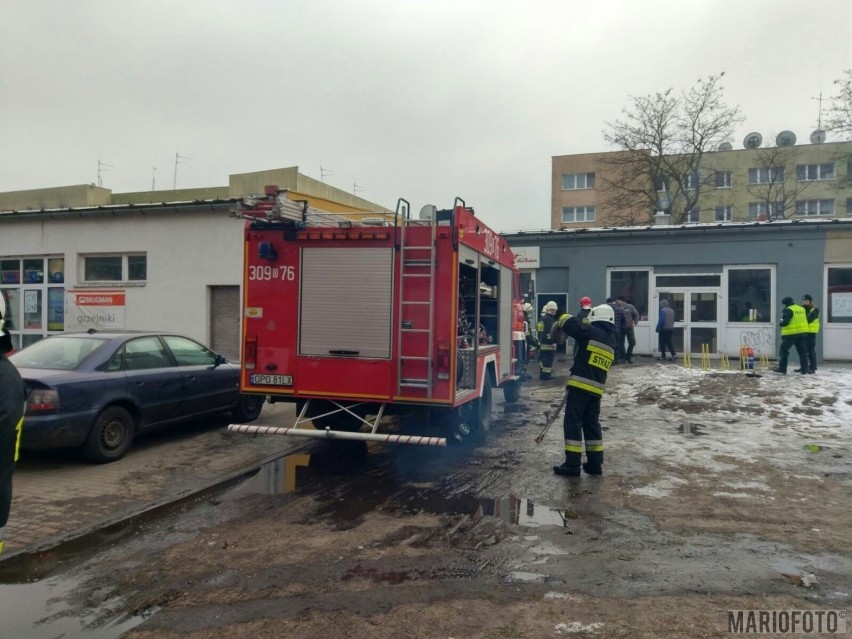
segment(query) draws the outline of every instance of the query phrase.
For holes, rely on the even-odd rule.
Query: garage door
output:
[[[214,351],[223,355],[233,362],[239,362],[240,354],[240,331],[241,325],[240,302],[240,286],[210,286],[211,295],[210,318],[210,331],[211,339],[210,346]]]

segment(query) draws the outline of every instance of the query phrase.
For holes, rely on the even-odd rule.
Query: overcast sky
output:
[[[323,166],[326,182],[365,198],[393,209],[398,197],[408,198],[415,210],[429,202],[445,208],[458,194],[489,224],[501,231],[549,228],[551,156],[608,150],[601,133],[633,96],[689,87],[700,77],[725,71],[725,99],[741,106],[746,119],[732,143],[741,149],[743,136],[754,129],[769,137],[789,128],[804,142],[817,125],[819,94],[834,94],[833,81],[852,65],[852,2],[848,0],[607,0],[510,0],[1,0],[0,7],[0,192],[98,182],[98,159],[102,161],[102,185],[116,192],[145,190],[173,188],[176,152],[188,158],[177,167],[177,188],[227,185],[228,174],[298,165],[302,173],[320,180]]]

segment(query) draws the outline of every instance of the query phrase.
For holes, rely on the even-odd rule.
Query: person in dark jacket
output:
[[[800,367],[797,372],[805,372],[809,374],[814,374],[817,368],[816,361],[816,339],[820,326],[820,309],[813,304],[813,297],[809,294],[805,294],[802,298],[802,307],[805,309],[808,326],[808,331],[805,335],[804,341],[808,360],[808,368]]]
[[[782,300],[783,307],[782,316],[779,322],[781,329],[781,345],[779,352],[778,367],[772,371],[783,375],[787,373],[788,356],[791,348],[795,347],[800,363],[799,373],[806,374],[810,370],[805,342],[806,336],[809,330],[805,308],[794,303],[793,298],[788,296]]]
[[[635,328],[640,318],[640,314],[634,306],[626,301],[625,297],[621,295],[617,297],[617,303],[623,314],[622,337],[627,343],[626,350],[622,341],[621,348],[624,355],[624,360],[628,363],[633,363],[632,356],[634,348],[636,344],[635,333]]]
[[[613,308],[614,318],[614,337],[616,341],[616,355],[614,363],[618,364],[622,363],[626,360],[623,344],[624,339],[623,328],[625,321],[624,313],[614,297],[610,297],[605,301]]]
[[[609,370],[615,360],[614,311],[608,303],[593,308],[581,310],[577,316],[563,315],[556,321],[556,326],[565,336],[574,338],[578,345],[578,354],[573,363],[567,382],[565,412],[563,424],[564,436],[565,462],[552,468],[556,474],[567,476],[580,476],[581,466],[588,474],[601,475],[604,453],[601,427],[599,421],[601,400]],[[581,464],[584,441],[587,461]],[[590,324],[583,321],[588,317]]]
[[[8,521],[12,497],[12,477],[15,461],[17,460],[26,399],[26,392],[23,380],[15,366],[7,358],[5,354],[13,350],[9,332],[2,328],[2,315],[0,315],[0,555],[3,551],[5,527]]]
[[[659,349],[661,353],[660,360],[666,360],[666,348],[671,353],[670,360],[675,362],[676,354],[672,339],[674,331],[675,314],[673,309],[669,307],[668,301],[664,299],[659,302],[660,308],[656,330],[659,335]]]

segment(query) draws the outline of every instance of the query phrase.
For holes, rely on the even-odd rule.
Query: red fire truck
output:
[[[484,437],[492,422],[492,389],[502,388],[506,402],[518,401],[525,344],[519,275],[508,242],[487,227],[459,197],[447,211],[425,206],[413,220],[408,202],[400,199],[395,214],[358,220],[315,210],[270,186],[264,198],[242,201],[237,212],[245,221],[242,392],[268,395],[269,402],[296,402],[298,418],[291,428],[231,424],[232,431],[445,446],[448,438]]]

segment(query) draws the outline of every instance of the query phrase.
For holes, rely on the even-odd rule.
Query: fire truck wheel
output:
[[[237,421],[242,423],[256,420],[259,416],[262,410],[266,397],[262,395],[240,394],[237,406],[234,412],[234,416]]]
[[[484,379],[482,393],[477,403],[476,414],[476,434],[479,439],[484,439],[491,428],[493,419],[492,412],[492,401],[493,395],[491,378],[487,370]]]
[[[514,403],[520,401],[521,391],[520,381],[510,381],[505,383],[503,387],[504,399],[506,403]]]

